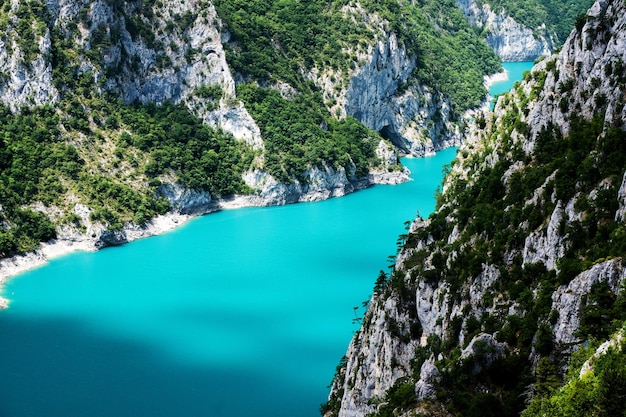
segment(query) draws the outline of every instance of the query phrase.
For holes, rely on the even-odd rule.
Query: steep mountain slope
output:
[[[555,38],[560,46],[567,38],[577,18],[584,15],[593,2],[589,0],[579,1],[581,0],[482,0],[482,4],[487,4],[495,11],[503,10],[517,21],[525,26],[534,30],[543,28]]]
[[[578,17],[583,14],[592,4],[591,0],[580,1],[570,0],[478,0],[456,0],[467,17],[470,23],[478,27],[489,44],[503,61],[533,61],[542,56],[548,56],[557,48],[562,45]]]
[[[479,28],[487,43],[493,48],[503,61],[534,61],[540,57],[550,55],[556,48],[561,46],[574,24],[577,17],[585,12],[592,4],[591,0],[582,1],[572,0],[512,0],[456,0],[471,24]]]
[[[464,110],[480,105],[485,96],[483,76],[499,70],[497,57],[470,28],[454,2],[356,1],[211,2],[207,1],[174,2],[170,0],[4,1],[0,1],[0,141],[0,258],[31,251],[42,241],[55,239],[92,248],[121,243],[175,224],[157,217],[165,213],[184,215],[209,212],[227,206],[280,204],[338,196],[374,183],[404,181],[407,177],[398,161],[396,149],[419,156],[459,142]]]
[[[233,37],[227,47],[233,67],[247,87],[252,82],[264,87],[276,87],[285,93],[285,84],[301,94],[310,94],[310,82],[318,87],[324,102],[332,113],[340,117],[352,116],[370,128],[378,131],[405,152],[420,156],[459,140],[459,131],[455,122],[463,111],[481,104],[484,99],[483,74],[493,72],[500,67],[495,56],[475,34],[452,1],[437,2],[430,0],[419,3],[400,1],[373,2],[369,0],[295,3],[272,3],[258,1],[216,1],[217,7]],[[259,98],[247,96],[243,98],[247,105],[254,106]],[[299,71],[292,71],[292,67],[299,67]]]
[[[470,23],[479,29],[487,42],[504,62],[534,61],[540,57],[550,55],[554,49],[555,43],[554,35],[546,30],[545,26],[534,30],[517,21],[502,8],[496,13],[488,3],[483,4],[472,0],[456,0]]]
[[[353,339],[336,376],[328,403],[322,409],[325,415],[354,416],[429,415],[516,416],[532,397],[539,401],[560,385],[571,354],[581,346],[594,347],[620,329],[626,319],[624,283],[626,278],[626,133],[626,3],[622,0],[596,1],[565,43],[559,55],[545,59],[511,93],[500,98],[493,114],[478,115],[468,141],[462,146],[444,184],[436,212],[428,219],[414,222],[389,276],[381,272],[360,331]],[[613,403],[624,410],[624,396],[603,392],[602,404]],[[623,372],[610,376],[623,385]]]

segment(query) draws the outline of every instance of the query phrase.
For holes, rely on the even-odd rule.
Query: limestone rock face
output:
[[[621,186],[618,192],[618,197],[619,207],[616,212],[616,216],[615,220],[623,222],[626,221],[626,173],[625,171]]]
[[[610,349],[620,349],[623,344],[626,337],[626,332],[622,328],[617,334],[597,348],[593,355],[582,365],[579,375],[581,379],[589,372],[593,372],[594,368],[594,363],[597,359],[599,357],[606,354]]]
[[[479,356],[482,361],[474,363],[471,371],[474,375],[480,373],[483,368],[488,368],[499,358],[503,357],[508,347],[505,343],[498,342],[493,335],[484,333],[478,335],[472,339],[466,348],[462,351],[461,360],[468,359],[472,359]]]
[[[338,416],[345,417],[362,417],[376,410],[376,401],[382,399],[386,390],[390,388],[396,380],[410,374],[410,362],[413,352],[418,345],[416,341],[404,342],[398,336],[409,334],[410,330],[405,327],[408,322],[409,311],[398,304],[398,300],[391,298],[384,300],[374,298],[370,304],[373,314],[365,317],[362,330],[354,337],[348,349],[345,373],[342,386],[337,388],[345,391],[341,401],[342,406]],[[425,369],[425,381],[432,381],[435,377],[436,370]],[[425,393],[430,393],[430,389],[424,388]]]
[[[437,367],[429,360],[426,360],[422,365],[420,369],[420,378],[415,386],[416,396],[419,400],[427,399],[432,400],[436,399],[437,393],[436,388],[434,384],[438,383],[441,379],[441,375]]]
[[[381,163],[380,164],[380,168],[371,170],[368,179],[371,184],[397,184],[411,180],[410,179],[408,169],[400,164],[397,150],[387,141],[381,140],[375,151],[376,155]]]
[[[563,238],[559,231],[559,227],[563,219],[563,210],[559,201],[550,219],[547,228],[534,231],[526,237],[523,252],[523,262],[531,264],[540,262],[544,264],[548,270],[556,270],[556,261],[564,255],[565,250],[562,242]]]
[[[403,152],[416,156],[424,156],[432,154],[437,150],[460,144],[460,129],[450,122],[451,112],[450,103],[434,91],[423,85],[409,85],[403,92],[400,87],[405,84],[415,67],[415,57],[409,55],[404,46],[399,45],[395,35],[391,34],[388,38],[380,41],[373,47],[367,62],[352,75],[345,96],[344,110],[346,114],[354,117],[368,127],[379,132]]]
[[[43,33],[35,36],[36,50],[33,60],[28,60],[29,57],[25,55],[25,44],[32,41],[20,38],[0,40],[0,101],[8,105],[12,111],[17,111],[23,106],[43,105],[58,101],[59,95],[52,82],[52,66],[50,61],[51,49],[50,31],[46,28]],[[19,4],[13,4],[10,14],[15,13]]]
[[[116,246],[126,243],[128,240],[124,231],[125,230],[108,230],[103,232],[95,243],[95,247],[98,249],[105,247]]]
[[[554,49],[554,37],[546,31],[545,27],[535,28],[529,28],[517,22],[503,11],[497,12],[491,9],[489,4],[481,4],[475,0],[457,0],[457,4],[463,11],[470,23],[480,28],[487,33],[485,37],[486,41],[500,57],[504,62],[533,61],[540,57],[550,55]]]
[[[143,10],[141,2],[116,3],[99,0],[83,3],[70,0],[48,0],[49,21],[39,20],[33,22],[46,30],[35,35],[38,48],[34,54],[24,55],[24,41],[16,34],[8,44],[0,42],[0,100],[16,111],[23,105],[39,105],[59,101],[59,93],[53,81],[52,60],[54,55],[48,25],[73,40],[79,59],[78,65],[80,74],[90,74],[100,90],[113,92],[128,104],[137,101],[145,103],[183,102],[197,115],[213,126],[218,126],[257,148],[263,146],[259,129],[243,105],[235,99],[235,83],[226,61],[222,39],[228,40],[228,34],[220,32],[219,20],[212,3],[162,1]],[[193,94],[199,87],[219,85],[223,96],[209,107]],[[19,2],[14,2],[10,16],[19,6]]]
[[[210,194],[207,192],[187,189],[177,184],[169,184],[160,186],[159,193],[168,200],[172,209],[182,214],[196,214],[208,212],[212,201]]]
[[[579,113],[586,118],[590,118],[598,107],[606,104],[605,118],[608,124],[619,123],[622,128],[626,128],[626,108],[623,104],[625,94],[617,86],[624,76],[621,64],[626,61],[626,17],[615,13],[621,6],[620,2],[597,1],[590,10],[580,31],[575,31],[564,43],[561,53],[538,64],[537,70],[546,72],[544,87],[539,95],[538,105],[531,108],[526,120],[534,136],[549,125],[557,126],[562,134],[566,135],[571,129],[570,115]],[[545,71],[548,66],[555,69]]]
[[[238,104],[234,104],[221,107],[215,110],[208,112],[198,111],[202,116],[204,122],[210,126],[217,128],[221,128],[226,131],[232,133],[235,138],[242,140],[251,145],[252,149],[263,149],[264,146],[260,130],[256,123],[248,112],[243,104],[239,102]],[[196,101],[192,98],[187,101],[194,107]]]
[[[558,312],[558,318],[552,329],[555,336],[555,342],[565,346],[574,346],[577,340],[575,334],[580,324],[581,310],[584,305],[584,296],[589,294],[593,285],[599,283],[606,283],[614,294],[618,294],[620,290],[620,285],[626,278],[626,268],[623,264],[623,259],[613,259],[602,262],[583,272],[574,278],[568,285],[564,285],[558,288],[552,296],[552,305],[554,310]]]
[[[368,187],[370,183],[367,178],[363,179],[356,179],[353,173],[346,173],[345,168],[335,169],[326,165],[323,169],[315,167],[306,171],[305,174],[308,178],[306,183],[302,183],[296,180],[288,185],[278,181],[266,172],[256,169],[243,174],[246,184],[257,191],[253,195],[239,197],[240,201],[244,201],[245,205],[256,206],[267,206],[288,204],[298,202],[306,202],[317,201],[348,194],[358,189]]]

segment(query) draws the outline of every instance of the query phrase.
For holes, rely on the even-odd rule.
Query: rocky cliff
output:
[[[373,132],[364,147],[366,156],[335,152],[335,162],[309,151],[316,163],[305,162],[280,179],[268,171],[265,141],[258,124],[238,97],[234,77],[226,57],[225,45],[234,43],[211,2],[132,1],[99,0],[86,2],[64,1],[0,2],[0,101],[15,115],[14,120],[30,117],[30,109],[46,113],[40,120],[53,141],[73,158],[72,174],[46,172],[47,184],[33,172],[30,186],[19,185],[0,190],[5,199],[0,207],[0,256],[29,251],[37,245],[19,245],[20,233],[13,226],[21,210],[43,213],[53,225],[56,245],[90,249],[122,243],[170,228],[157,216],[159,201],[168,200],[169,216],[176,219],[244,205],[274,205],[336,197],[376,183],[392,183],[408,180],[407,172],[399,165],[398,153],[387,140]],[[209,134],[237,141],[228,145],[238,155],[222,174],[216,167],[225,143],[187,157],[206,167],[199,173],[181,163],[181,154],[172,159],[172,148],[156,151],[145,144],[155,144],[155,134],[167,139],[168,133],[137,126],[143,116],[129,118],[128,111],[154,109],[153,104],[184,108],[214,130]],[[414,122],[415,111],[405,118],[393,113],[401,111],[399,105],[389,106],[387,94],[393,94],[415,68],[415,61],[391,37],[374,44],[355,77],[377,86],[381,109],[367,110],[368,118],[361,118],[374,130],[384,129],[372,123],[376,114],[385,113],[394,133]],[[18,175],[24,167],[17,156],[24,145],[14,142],[0,147],[10,153],[0,164],[4,175]],[[432,138],[439,138],[435,126],[424,136],[414,137],[420,146],[396,142],[405,151],[423,155],[433,150]],[[422,103],[422,124],[440,107],[436,92],[423,97],[407,96],[402,100]],[[211,187],[205,176],[234,175],[237,185],[224,192]],[[144,202],[123,209],[114,201],[123,193],[136,193]],[[360,114],[359,106],[370,105],[351,97],[339,118]],[[8,264],[29,264],[33,262],[19,258],[3,261],[3,275],[10,274]],[[287,101],[301,94],[288,84],[282,83]],[[388,63],[377,51],[385,48],[397,57]],[[388,68],[386,73],[371,72],[372,62]],[[33,165],[47,165],[37,160],[42,150],[32,150]],[[321,135],[328,131],[326,120],[316,127]],[[327,99],[346,94],[330,88]],[[194,185],[180,177],[189,174],[197,178]],[[362,140],[354,131],[349,139],[359,145]],[[116,190],[117,197],[109,198],[105,188]],[[39,257],[56,252],[44,248]],[[312,71],[308,77],[323,86]],[[453,142],[436,141],[437,148]],[[242,167],[230,174],[232,164]],[[100,188],[97,194],[89,193],[89,188]],[[51,198],[46,195],[48,188],[55,190]],[[30,142],[27,132],[19,138]]]
[[[171,2],[138,2],[92,1],[84,3],[67,0],[23,3],[19,2],[4,3],[4,42],[0,43],[0,71],[4,76],[0,83],[0,100],[16,112],[23,105],[37,105],[59,102],[60,91],[68,88],[58,76],[54,81],[53,72],[63,72],[59,65],[72,66],[70,76],[88,75],[93,78],[100,91],[112,91],[129,104],[137,100],[143,103],[184,102],[201,117],[215,125],[225,118],[237,123],[220,123],[221,127],[257,146],[261,146],[261,138],[255,123],[243,107],[233,99],[235,95],[235,84],[226,61],[218,24],[219,20],[210,2],[186,2],[182,4]],[[194,92],[205,85],[219,85],[224,94],[217,109],[210,111],[199,103]],[[60,62],[64,54],[72,54],[72,62]],[[28,25],[37,27],[36,31],[28,30]]]
[[[352,75],[345,95],[344,111],[372,129],[378,131],[404,153],[422,157],[444,148],[460,144],[460,126],[452,122],[453,117],[450,101],[439,92],[425,85],[412,83],[403,93],[399,91],[401,86],[408,83],[409,79],[416,67],[416,58],[408,53],[404,46],[398,45],[396,35],[393,34],[373,47],[368,61]]]
[[[554,50],[556,41],[555,34],[548,31],[545,26],[537,28],[529,28],[516,21],[503,10],[497,12],[493,10],[489,4],[472,0],[457,0],[457,3],[464,13],[471,24],[479,28],[483,33],[486,41],[504,62],[534,61],[540,57],[551,55]]]
[[[626,320],[622,304],[624,297],[626,239],[624,217],[624,184],[626,172],[626,69],[626,4],[621,0],[598,0],[579,23],[558,55],[544,59],[511,93],[500,98],[493,114],[479,115],[446,180],[435,213],[428,219],[415,219],[391,273],[379,276],[361,330],[355,335],[334,380],[328,403],[322,409],[326,416],[518,415],[532,398],[545,395],[551,380],[553,390],[569,365],[570,354],[579,347],[608,339]]]
[[[377,15],[367,12],[361,6],[346,9],[346,13],[352,15],[356,19],[368,21],[368,28],[374,35],[373,42],[364,50],[355,51],[357,66],[346,73],[347,83],[341,84],[329,80],[338,76],[334,73],[315,70],[310,78],[321,86],[327,99],[334,99],[335,105],[330,109],[342,115],[352,116],[371,129],[379,132],[405,154],[421,157],[433,154],[437,150],[460,144],[460,124],[454,121],[457,117],[453,113],[451,100],[435,88],[416,81],[414,77],[418,64],[416,54],[408,50],[407,45],[400,41],[397,34],[389,30],[390,23]]]

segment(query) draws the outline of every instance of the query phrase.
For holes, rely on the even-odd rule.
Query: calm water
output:
[[[405,160],[416,181],[396,186],[378,186],[341,198],[316,203],[226,211],[199,218],[170,233],[94,253],[75,253],[8,281],[1,294],[12,301],[10,309],[0,312],[0,417],[166,416],[293,417],[318,417],[318,406],[326,399],[328,383],[356,328],[353,319],[363,314],[362,302],[368,299],[379,270],[387,267],[387,257],[395,253],[396,236],[404,232],[403,222],[414,218],[418,209],[424,217],[434,209],[433,193],[441,180],[441,167],[454,158],[453,148],[430,158]],[[492,95],[509,88],[533,63],[507,63],[510,81],[493,85]]]
[[[534,62],[503,62],[503,68],[508,72],[508,80],[495,83],[490,87],[490,93],[492,97],[508,92],[513,86],[515,82],[521,80],[525,71],[530,71],[533,66]],[[492,101],[491,105],[491,109],[493,109],[494,104]]]
[[[199,218],[170,233],[94,253],[78,253],[51,261],[48,265],[10,280],[2,292],[11,302],[10,309],[0,312],[0,416],[256,416],[318,416],[319,404],[326,400],[328,385],[356,327],[352,320],[363,313],[362,302],[368,299],[379,270],[387,267],[387,256],[394,254],[397,235],[404,232],[403,222],[414,218],[418,209],[425,217],[434,207],[433,193],[442,179],[442,165],[451,161],[456,151],[451,148],[431,158],[404,160],[418,180],[396,186],[377,186],[345,197],[316,203],[226,211]]]

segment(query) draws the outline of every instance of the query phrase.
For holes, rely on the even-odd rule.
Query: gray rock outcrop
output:
[[[383,399],[386,391],[400,378],[410,375],[411,370],[410,361],[419,343],[415,341],[405,342],[399,336],[408,334],[411,330],[407,328],[409,311],[400,306],[398,300],[391,298],[385,300],[374,298],[368,309],[374,313],[364,317],[363,327],[353,339],[348,349],[345,372],[341,387],[334,387],[344,392],[341,401],[340,417],[362,417],[376,410],[376,402]],[[427,387],[435,378],[435,370],[425,369],[425,381],[422,385],[425,395],[431,392]]]
[[[457,3],[464,13],[471,24],[479,28],[486,33],[485,39],[504,62],[533,61],[543,56],[549,56],[554,51],[554,37],[546,31],[545,26],[538,28],[529,28],[515,21],[512,17],[507,15],[503,10],[498,12],[494,11],[489,4],[474,0],[457,0]]]
[[[423,85],[411,83],[402,93],[400,87],[407,82],[416,65],[415,57],[408,54],[405,47],[399,44],[395,35],[391,34],[388,38],[379,41],[372,49],[367,62],[352,75],[346,92],[344,110],[346,114],[354,117],[368,127],[379,132],[403,152],[416,156],[431,155],[437,150],[452,146],[459,145],[461,140],[459,127],[450,122],[451,112],[451,104],[438,93]]]
[[[209,193],[204,191],[191,190],[174,183],[169,183],[159,188],[159,193],[169,201],[171,209],[172,210],[182,214],[203,214],[208,212],[212,204],[212,199]]]
[[[100,249],[106,247],[114,246],[118,246],[128,242],[128,239],[124,230],[105,230],[99,236],[95,243],[95,248]]]
[[[43,105],[59,101],[59,94],[52,81],[52,66],[50,61],[51,51],[51,41],[49,29],[44,26],[43,33],[37,33],[34,40],[17,37],[11,40],[7,37],[0,41],[0,100],[7,105],[13,111],[17,111],[23,106]],[[36,49],[33,56],[27,55],[25,49],[31,41],[36,43]],[[14,23],[16,19],[12,19],[6,31],[15,31]],[[18,3],[13,3],[9,16],[17,11]],[[37,24],[34,20],[31,24]]]
[[[434,400],[437,396],[436,384],[441,381],[441,375],[437,367],[429,359],[422,364],[420,371],[420,377],[415,386],[416,397],[418,401],[425,400]]]
[[[579,113],[587,119],[592,117],[596,109],[605,107],[604,115],[607,125],[619,124],[622,128],[626,127],[626,108],[623,104],[624,100],[624,92],[615,89],[624,79],[622,62],[626,62],[626,33],[624,29],[626,22],[620,17],[611,21],[607,16],[613,15],[620,3],[603,1],[595,3],[589,11],[581,29],[568,38],[564,44],[561,53],[538,64],[535,71],[545,71],[546,77],[536,105],[532,107],[525,121],[530,126],[533,138],[549,125],[558,127],[563,136],[571,131],[571,115]]]
[[[597,264],[577,276],[568,284],[559,287],[552,296],[552,309],[558,313],[558,318],[552,326],[552,331],[555,336],[555,342],[563,346],[575,346],[579,339],[575,336],[580,324],[580,320],[585,296],[590,293],[593,286],[599,283],[606,283],[614,294],[619,294],[621,283],[626,282],[626,269],[622,259],[612,259]]]

